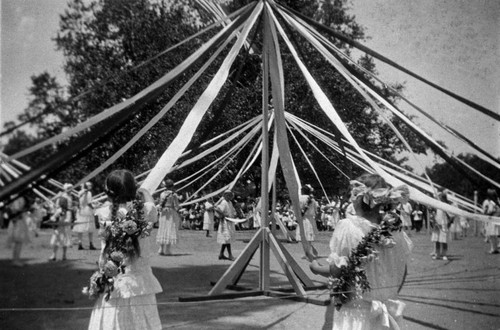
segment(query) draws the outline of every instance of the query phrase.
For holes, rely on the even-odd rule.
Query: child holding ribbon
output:
[[[330,243],[331,253],[325,264],[315,259],[310,266],[313,273],[328,277],[332,304],[338,309],[333,320],[333,329],[380,329],[384,328],[399,329],[405,304],[396,298],[406,275],[406,265],[409,259],[411,243],[406,234],[401,230],[402,224],[394,209],[403,198],[407,198],[408,191],[406,187],[391,188],[381,177],[375,174],[366,174],[352,182],[351,200],[356,214],[340,221],[333,233]]]

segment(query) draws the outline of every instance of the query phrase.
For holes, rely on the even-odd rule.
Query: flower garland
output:
[[[137,242],[139,238],[149,236],[153,227],[152,223],[147,222],[144,216],[143,203],[141,200],[134,200],[129,211],[124,212],[120,211],[113,215],[111,224],[101,230],[100,235],[105,242],[106,246],[99,266],[99,270],[95,271],[90,278],[89,286],[83,288],[83,294],[87,295],[90,299],[95,299],[105,292],[105,298],[106,302],[114,288],[114,277],[121,273],[125,272],[126,260],[137,257],[139,253]]]
[[[393,248],[396,244],[390,232],[400,231],[402,227],[402,222],[399,218],[398,214],[394,212],[387,212],[379,226],[371,230],[352,251],[350,256],[347,259],[347,265],[340,266],[340,275],[337,277],[330,276],[328,279],[328,286],[333,303],[337,310],[340,310],[343,304],[356,299],[360,299],[363,293],[370,290],[370,286],[366,276],[365,268],[364,267],[366,263],[377,259],[378,251],[374,248],[377,246],[382,246],[386,248]]]
[[[352,188],[350,201],[353,202],[361,195],[364,203],[368,205],[372,208],[377,205],[398,203],[405,199],[409,198],[409,192],[408,187],[404,185],[393,188],[377,188],[373,189],[368,187],[364,184],[356,180],[351,180],[350,184]]]

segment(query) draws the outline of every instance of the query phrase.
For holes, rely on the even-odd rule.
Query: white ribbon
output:
[[[371,306],[371,314],[380,320],[380,324],[384,327],[390,329],[399,330],[400,328],[398,322],[402,315],[405,305],[404,303],[397,300],[389,300],[385,303],[377,300],[373,300]]]
[[[225,219],[234,223],[241,223],[247,221],[247,219],[232,218],[226,217],[225,218]]]
[[[191,111],[188,115],[178,134],[156,164],[143,183],[142,187],[149,191],[154,191],[158,186],[161,181],[169,171],[180,156],[185,148],[189,143],[193,135],[201,120],[227,79],[231,67],[248,34],[256,21],[258,16],[262,9],[262,2],[255,7],[255,8],[249,19],[245,23],[242,33],[230,51],[228,55],[206,89],[200,97]]]
[[[227,45],[231,39],[229,37],[215,52],[210,58],[197,72],[174,96],[161,111],[157,114],[130,140],[113,155],[97,168],[87,175],[76,184],[79,185],[90,180],[112,164],[130,148],[162,118],[166,114],[205,71]]]

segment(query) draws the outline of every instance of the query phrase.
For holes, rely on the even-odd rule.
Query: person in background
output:
[[[73,232],[77,233],[78,241],[78,250],[84,250],[82,243],[83,234],[87,232],[89,243],[89,250],[94,250],[96,249],[93,244],[93,235],[96,230],[93,206],[92,205],[92,188],[93,186],[91,182],[87,182],[82,185],[81,189],[78,194],[79,200],[79,207],[77,212],[76,219],[75,224],[74,222]]]
[[[202,230],[203,226],[204,216],[204,204],[200,202],[196,204],[195,212],[195,216],[194,223],[192,229],[198,230]]]
[[[406,200],[401,202],[398,206],[397,210],[399,210],[401,215],[401,219],[403,223],[403,229],[406,230],[412,229],[411,215],[413,210],[411,204]]]
[[[299,196],[300,208],[302,215],[302,219],[304,230],[305,240],[308,241],[310,246],[312,255],[316,257],[318,253],[316,249],[312,243],[315,239],[315,235],[317,231],[316,226],[316,214],[318,210],[318,205],[316,201],[313,196],[314,190],[311,185],[307,184],[301,188],[302,194]],[[296,234],[296,239],[299,243],[301,240],[301,235],[299,227],[297,227]]]
[[[412,212],[413,222],[416,232],[419,233],[423,225],[423,212],[421,209],[421,205],[417,203],[415,206],[415,210]]]
[[[450,220],[450,216],[446,212],[441,209],[437,209],[434,218],[434,223],[433,230],[431,236],[431,241],[434,242],[434,252],[432,255],[432,260],[441,259],[447,261],[448,243],[450,231],[449,232]],[[449,203],[447,196],[447,192],[444,191],[439,194],[439,198],[442,202]]]
[[[487,196],[482,205],[483,212],[485,215],[496,216],[500,216],[500,201],[497,193],[495,189],[491,188],[487,190]],[[490,249],[488,253],[493,254],[499,254],[498,245],[498,236],[500,233],[500,226],[490,222],[486,222],[484,226],[485,228],[485,234],[490,244]]]
[[[208,197],[204,204],[204,211],[203,226],[203,230],[206,231],[206,237],[211,237],[210,234],[211,229],[213,232],[214,224],[214,206],[213,199],[212,197]]]
[[[55,213],[50,217],[54,227],[54,231],[51,238],[50,243],[53,249],[53,252],[49,259],[51,261],[56,261],[57,253],[60,246],[62,249],[62,261],[66,260],[67,256],[67,248],[72,246],[71,237],[72,213],[72,199],[70,195],[73,185],[68,183],[64,184],[64,193],[57,199]]]
[[[219,224],[217,236],[217,242],[221,245],[221,249],[219,255],[219,260],[235,260],[231,250],[231,243],[234,238],[235,230],[233,221],[227,220],[227,218],[235,218],[237,215],[232,202],[234,195],[231,190],[226,190],[223,195],[222,199],[215,205],[215,211],[219,220]],[[227,248],[228,256],[227,258],[224,253]]]
[[[467,232],[470,227],[470,225],[468,219],[464,216],[460,216],[459,219],[459,221],[461,229],[462,237],[467,237]]]
[[[23,244],[30,242],[28,225],[29,219],[28,204],[27,200],[24,196],[20,196],[11,202],[8,206],[9,224],[7,233],[7,245],[12,247],[12,264],[17,267],[25,266],[20,257]]]
[[[171,246],[177,244],[178,238],[178,231],[181,221],[180,216],[178,212],[180,208],[179,196],[176,193],[174,189],[174,183],[170,178],[161,183],[165,189],[160,196],[160,218],[158,231],[156,240],[160,247],[158,251],[158,255],[171,255]]]
[[[241,219],[245,218],[245,215],[242,208],[241,198],[239,196],[235,196],[233,205],[236,213],[236,217]],[[238,230],[242,230],[243,228],[243,227],[242,223],[236,223],[235,225],[235,229]]]

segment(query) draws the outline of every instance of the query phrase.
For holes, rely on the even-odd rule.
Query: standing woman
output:
[[[155,294],[162,292],[162,288],[152,272],[149,262],[153,245],[150,235],[138,235],[130,237],[125,253],[117,243],[121,239],[106,227],[103,231],[108,233],[104,240],[99,261],[100,268],[105,272],[113,268],[114,261],[118,256],[124,269],[113,276],[113,289],[108,295],[100,294],[92,311],[88,329],[91,330],[102,329],[162,329],[161,323],[158,312]],[[152,196],[147,190],[141,188],[137,191],[135,178],[132,173],[126,170],[115,170],[106,178],[105,189],[111,204],[107,210],[100,213],[100,222],[107,226],[120,223],[121,219],[129,214],[139,217],[125,222],[145,221],[150,230],[157,219],[157,213]],[[142,205],[142,212],[138,209],[134,210],[134,207],[140,208]]]
[[[96,230],[95,226],[94,211],[92,205],[92,182],[86,182],[82,187],[78,194],[79,198],[79,207],[78,211],[74,225],[73,232],[77,233],[78,237],[78,250],[83,250],[82,239],[84,233],[88,233],[89,245],[89,250],[95,250],[93,243],[93,234]]]
[[[214,206],[213,199],[212,197],[208,197],[204,205],[204,211],[203,226],[203,230],[206,231],[206,237],[211,237],[210,234],[210,230],[213,230],[214,218]]]
[[[231,243],[233,239],[235,231],[234,224],[233,222],[226,219],[226,217],[231,218],[236,218],[236,212],[233,206],[232,202],[234,195],[231,190],[226,190],[223,195],[223,198],[216,204],[215,210],[219,216],[219,224],[217,236],[217,242],[221,245],[221,249],[219,255],[219,260],[234,260],[231,249]],[[228,257],[224,256],[224,252],[227,248],[228,253]]]
[[[302,187],[302,193],[299,197],[300,206],[305,236],[305,240],[309,242],[311,250],[312,255],[316,257],[318,253],[316,249],[312,244],[315,239],[315,235],[317,231],[316,222],[316,217],[317,213],[318,205],[313,195],[314,190],[311,185],[307,184]],[[300,242],[301,240],[301,234],[298,226],[297,225],[296,234],[296,240]]]
[[[70,226],[72,223],[72,211],[73,205],[72,198],[70,193],[73,188],[73,185],[69,183],[65,183],[63,186],[64,191],[60,197],[56,200],[56,211],[51,217],[51,221],[55,223],[54,231],[51,238],[50,243],[53,249],[53,252],[49,259],[51,262],[56,260],[58,248],[62,246],[62,260],[66,260],[67,256],[67,248],[72,246],[71,237],[71,230]]]
[[[171,255],[171,245],[177,244],[178,230],[181,220],[178,212],[180,208],[179,197],[173,189],[174,183],[170,178],[162,182],[162,187],[165,187],[165,191],[162,192],[160,196],[160,214],[159,227],[156,240],[160,247],[158,251],[158,255]]]
[[[500,214],[500,210],[499,199],[496,190],[491,188],[487,190],[487,197],[484,201],[482,205],[483,211],[484,214],[493,216]],[[495,223],[486,222],[484,226],[485,228],[485,234],[489,241],[490,245],[490,254],[499,254],[498,245],[498,239],[497,237],[500,233],[500,226],[493,224]]]
[[[447,254],[448,248],[449,233],[450,219],[449,215],[441,209],[437,209],[435,216],[435,224],[431,236],[431,240],[435,245],[434,252],[436,252],[432,255],[432,259],[442,259],[446,261],[448,260]],[[442,202],[449,203],[448,200],[446,191],[444,191],[439,194],[439,198]]]

